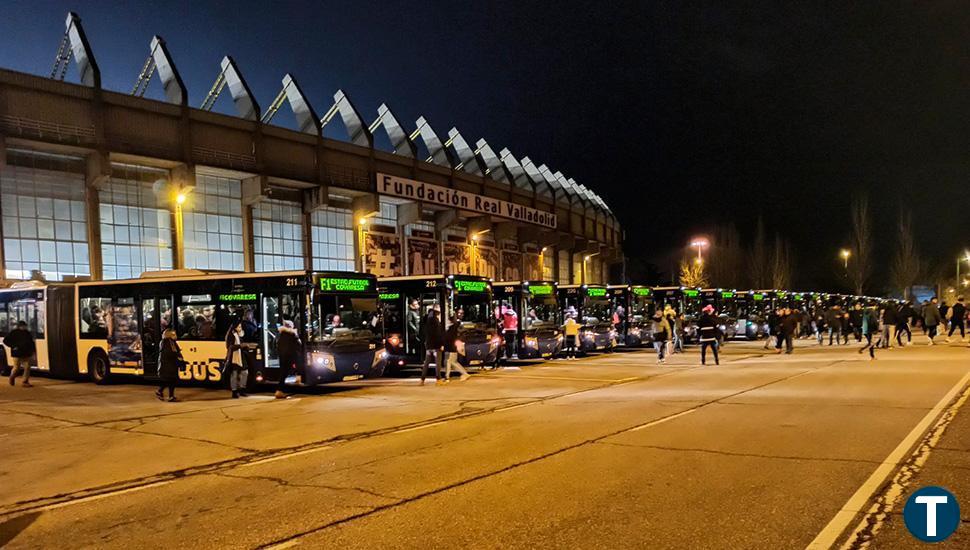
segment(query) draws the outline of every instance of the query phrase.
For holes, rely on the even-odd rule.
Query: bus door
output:
[[[142,363],[144,376],[155,377],[157,373],[160,345],[164,332],[171,326],[172,304],[172,296],[141,298],[141,327]]]
[[[412,355],[420,358],[424,358],[424,347],[422,341],[422,333],[424,329],[425,320],[435,304],[439,305],[441,312],[439,320],[443,322],[448,308],[443,304],[442,289],[438,289],[438,281],[429,279],[426,283],[426,287],[417,292],[411,293],[406,296],[406,302],[410,308],[410,302],[413,298],[418,300],[420,316],[418,334],[413,335],[408,332],[407,339],[409,347],[408,352]]]
[[[263,295],[262,313],[263,328],[261,346],[265,360],[264,366],[269,369],[279,368],[279,357],[277,349],[277,341],[279,333],[279,327],[284,320],[291,320],[299,332],[303,324],[303,294],[298,292],[289,292],[277,294],[267,294]],[[337,325],[340,323],[339,315],[333,315],[327,319],[319,319],[321,323]]]
[[[107,340],[109,348],[108,353],[111,370],[120,374],[143,374],[142,363],[143,358],[141,333],[138,326],[139,322],[134,298],[115,298],[112,302],[108,327],[109,328]]]

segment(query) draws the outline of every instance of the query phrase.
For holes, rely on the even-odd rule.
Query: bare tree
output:
[[[686,259],[682,259],[680,264],[679,273],[680,285],[687,287],[696,287],[703,288],[708,286],[708,282],[707,275],[705,271],[704,263],[696,260]]]
[[[745,279],[746,271],[744,267],[744,251],[741,244],[741,238],[734,223],[730,223],[715,228],[713,241],[708,259],[707,268],[710,274],[711,285],[727,288],[739,288],[749,283]]]
[[[923,266],[914,238],[912,218],[911,212],[901,208],[897,228],[897,248],[891,264],[890,275],[893,286],[900,291],[905,300],[909,300],[911,288],[917,281],[922,273]]]
[[[771,279],[772,287],[778,289],[789,289],[793,270],[790,246],[788,242],[776,233],[775,237],[774,246],[771,257]]]
[[[852,245],[852,256],[849,267],[849,275],[854,285],[855,293],[862,296],[872,272],[872,220],[867,196],[863,194],[857,196],[853,201],[851,209],[852,233],[851,241]]]
[[[757,227],[752,247],[749,253],[749,262],[748,271],[750,272],[751,284],[755,289],[766,289],[769,285],[769,257],[768,248],[763,218],[759,215],[757,222]]]

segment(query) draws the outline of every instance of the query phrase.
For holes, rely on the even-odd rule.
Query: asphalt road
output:
[[[224,391],[180,387],[181,403],[158,403],[148,386],[122,384],[103,386],[38,378],[33,389],[0,385],[0,546],[11,548],[245,548],[302,546],[308,548],[800,548],[839,545],[880,548],[918,546],[901,525],[899,498],[923,484],[943,484],[964,500],[964,523],[970,522],[970,419],[962,404],[970,375],[970,350],[964,345],[912,347],[882,352],[872,363],[849,347],[821,347],[802,340],[792,356],[767,355],[756,343],[732,343],[724,349],[722,366],[700,367],[696,349],[658,367],[651,352],[616,353],[581,360],[541,363],[477,375],[465,383],[419,386],[414,378],[343,383],[276,401],[267,394],[232,401]],[[970,526],[966,524],[943,547],[968,547]],[[882,514],[865,514],[876,504]]]

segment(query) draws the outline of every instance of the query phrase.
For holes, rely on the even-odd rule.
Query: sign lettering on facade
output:
[[[446,187],[377,172],[377,193],[393,196],[501,217],[542,226],[552,229],[557,228],[557,218],[555,214],[511,202]]]

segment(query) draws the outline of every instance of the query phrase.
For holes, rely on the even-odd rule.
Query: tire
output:
[[[110,366],[107,356],[102,352],[96,351],[89,356],[88,361],[88,373],[92,382],[99,385],[106,384],[110,378]]]

